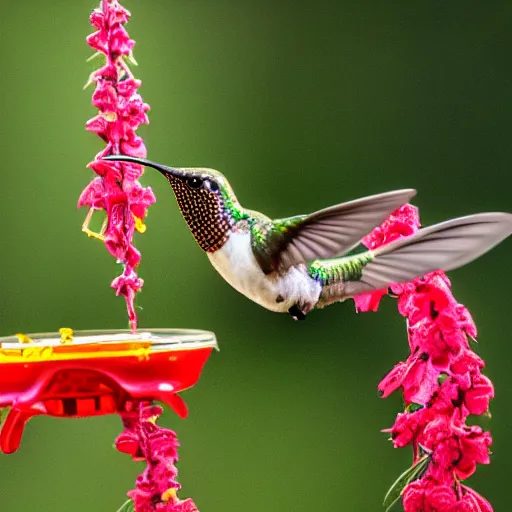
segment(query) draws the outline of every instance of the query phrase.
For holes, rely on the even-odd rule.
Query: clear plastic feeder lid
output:
[[[142,330],[135,332],[128,330],[84,330],[73,331],[64,327],[60,332],[19,334],[0,338],[0,350],[16,350],[32,348],[59,347],[65,346],[71,350],[87,346],[101,346],[105,348],[117,345],[135,345],[150,347],[151,351],[157,350],[181,350],[205,348],[218,348],[215,334],[209,331],[186,329],[163,329],[159,328]]]

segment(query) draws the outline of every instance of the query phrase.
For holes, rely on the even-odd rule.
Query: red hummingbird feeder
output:
[[[0,338],[0,408],[10,408],[0,432],[0,450],[5,453],[12,453],[18,449],[26,422],[33,416],[42,415],[71,418],[126,413],[133,409],[135,404],[159,401],[168,405],[181,417],[187,417],[187,407],[178,393],[194,385],[198,380],[204,365],[213,349],[217,347],[215,335],[209,331],[166,329],[142,330],[134,333],[128,330],[80,331],[74,332],[70,329],[64,328],[58,333],[19,335]]]

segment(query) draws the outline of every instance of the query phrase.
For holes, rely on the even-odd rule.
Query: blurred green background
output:
[[[512,86],[512,4],[508,2],[315,2],[126,0],[133,17],[127,28],[138,43],[135,50],[144,99],[151,105],[151,125],[141,129],[151,158],[174,166],[209,166],[225,172],[243,204],[276,217],[309,212],[344,200],[401,187],[416,187],[424,224],[483,210],[512,210],[510,133]],[[323,510],[378,511],[389,484],[410,463],[409,449],[394,450],[380,430],[391,425],[402,404],[399,396],[378,400],[375,384],[407,351],[405,326],[393,300],[385,300],[378,314],[354,314],[353,302],[335,305],[297,324],[288,316],[270,313],[236,293],[216,274],[186,228],[167,183],[156,173],[148,172],[142,182],[153,187],[159,201],[149,212],[147,233],[135,240],[143,255],[140,273],[146,284],[139,298],[141,327],[202,327],[216,332],[222,350],[212,356],[197,387],[182,394],[192,410],[186,422],[167,411],[162,423],[177,430],[182,444],[180,467],[181,497],[192,496],[203,512],[319,511]],[[81,89],[98,62],[84,62],[91,53],[83,40],[90,31],[88,16],[94,1],[3,2],[0,23],[2,172],[0,210],[2,231],[0,317],[0,333],[52,331],[64,325],[78,329],[126,327],[125,303],[110,290],[110,281],[120,270],[100,242],[88,239],[79,230],[86,211],[76,209],[77,196],[93,175],[85,166],[103,146],[95,136],[84,131],[84,122],[95,113],[89,102],[93,89]],[[1,512],[38,511],[116,511],[141,467],[110,447],[121,426],[116,416],[82,420],[35,419],[28,427],[18,453],[0,457]],[[478,261],[451,274],[455,296],[472,311],[480,331],[478,350],[497,389],[489,425],[494,435],[492,465],[480,468],[469,483],[493,503],[497,511],[509,510],[512,445],[510,298],[512,239]]]

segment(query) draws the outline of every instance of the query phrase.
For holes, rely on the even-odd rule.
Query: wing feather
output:
[[[253,250],[258,262],[265,273],[286,271],[289,267],[317,259],[326,259],[345,254],[358,244],[360,239],[385,220],[398,207],[410,201],[417,191],[410,189],[404,189],[367,197],[344,203],[318,211],[310,215],[276,220],[268,230],[268,235],[264,243],[253,243]]]
[[[412,236],[392,242],[373,251],[376,258],[365,265],[360,280],[346,283],[345,291],[346,295],[352,296],[374,290],[387,288],[390,284],[406,282],[432,271],[440,269],[446,271],[461,267],[477,258],[498,244],[512,233],[512,214],[502,213],[483,213],[451,220],[422,229]]]

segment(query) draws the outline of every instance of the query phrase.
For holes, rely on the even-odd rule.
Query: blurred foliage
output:
[[[138,42],[135,51],[144,99],[151,105],[151,125],[142,129],[151,158],[175,166],[210,166],[227,174],[243,204],[276,217],[304,213],[346,200],[399,187],[416,187],[423,221],[427,224],[454,216],[485,210],[512,210],[510,132],[512,80],[512,4],[508,2],[315,2],[126,0],[133,17],[127,29]],[[215,273],[187,230],[167,184],[157,173],[148,172],[142,180],[153,187],[159,201],[149,212],[147,233],[136,237],[143,256],[140,272],[146,283],[139,300],[141,326],[206,328],[216,332],[222,350],[212,356],[198,385],[183,395],[192,410],[184,422],[168,411],[163,423],[177,430],[181,441],[180,480],[184,487],[181,496],[192,496],[203,512],[249,512],[343,510],[358,512],[379,510],[387,488],[410,463],[409,450],[394,450],[379,429],[390,426],[402,404],[399,395],[379,401],[375,387],[380,378],[407,353],[405,325],[389,298],[377,314],[355,315],[352,302],[334,305],[298,324],[286,315],[270,313],[237,294]],[[87,19],[94,1],[3,2],[0,26],[2,71],[0,136],[3,161],[0,209],[2,224],[0,321],[1,333],[51,331],[65,325],[78,329],[127,327],[123,299],[116,298],[108,285],[119,270],[100,242],[87,239],[79,230],[86,212],[76,210],[77,196],[93,174],[84,167],[102,147],[98,139],[82,127],[94,111],[90,105],[91,89],[81,89],[97,62],[85,63],[90,53],[83,39],[90,30]],[[121,426],[116,416],[81,420],[35,419],[28,427],[19,453],[0,457],[2,511],[116,511],[141,468],[110,447]],[[507,391],[512,389],[509,303],[512,239],[478,261],[451,274],[455,296],[472,310],[480,330],[478,349],[497,388],[490,425],[495,441],[491,467],[481,467],[470,483],[501,511],[510,508],[509,477],[512,470],[512,409]]]

